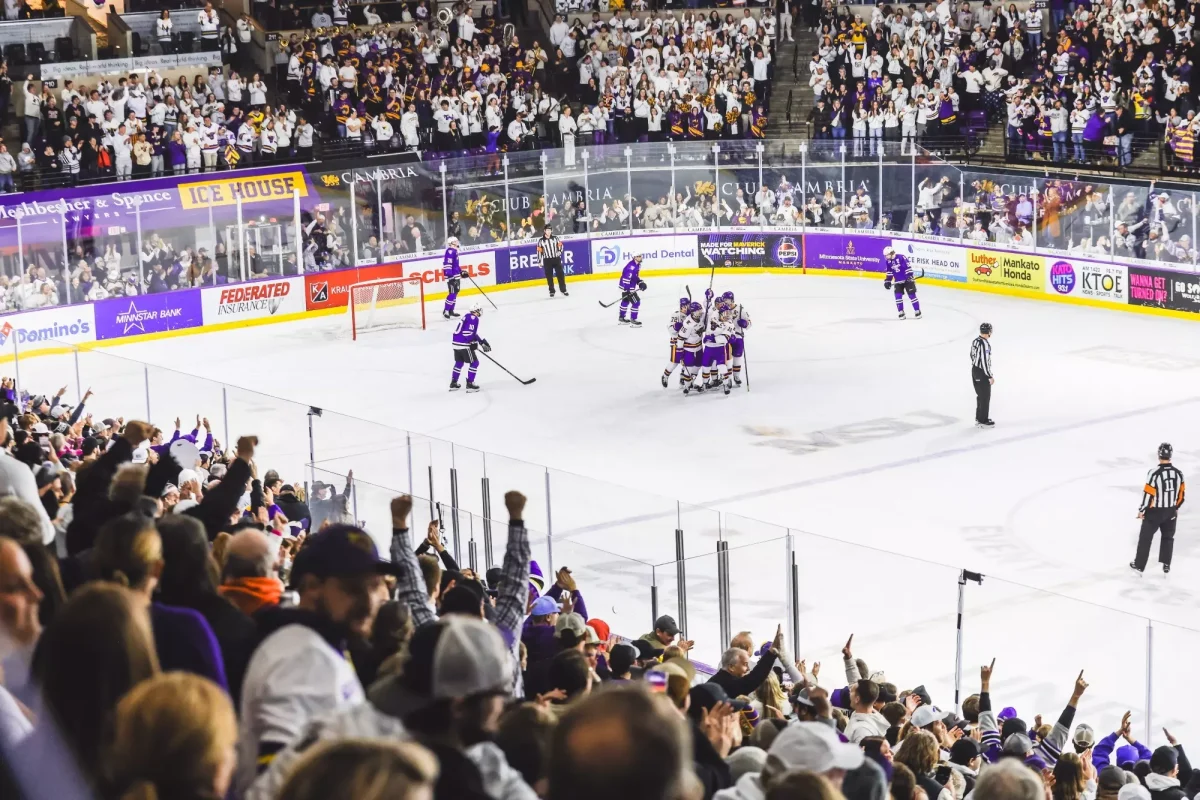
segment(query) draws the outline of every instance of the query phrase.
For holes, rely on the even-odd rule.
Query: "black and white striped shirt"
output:
[[[563,245],[561,239],[556,236],[552,235],[538,240],[537,250],[539,259],[543,264],[547,259],[554,258],[561,258],[563,249]]]
[[[980,336],[973,341],[971,348],[971,361],[973,370],[981,370],[984,376],[989,378],[993,377],[991,358],[991,352],[990,341]]]
[[[1144,488],[1144,496],[1139,509],[1142,513],[1151,508],[1177,508],[1183,504],[1185,495],[1185,485],[1183,473],[1168,462],[1149,471]]]

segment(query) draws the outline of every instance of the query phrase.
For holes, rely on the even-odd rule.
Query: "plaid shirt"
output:
[[[519,657],[520,633],[527,615],[531,551],[528,534],[522,521],[509,521],[508,540],[501,570],[493,619],[510,651],[510,660],[513,666],[513,697],[522,698],[524,693]],[[428,594],[408,529],[392,529],[391,558],[398,568],[397,598],[410,608],[415,629],[437,622],[437,612]]]

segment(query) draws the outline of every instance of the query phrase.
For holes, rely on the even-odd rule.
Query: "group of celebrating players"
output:
[[[741,386],[745,360],[745,333],[751,326],[750,315],[729,290],[717,296],[710,287],[705,293],[705,304],[692,300],[690,295],[680,298],[678,310],[672,314],[668,327],[670,334],[670,360],[660,379],[664,389],[669,387],[671,377],[677,367],[681,370],[679,385],[685,395],[721,389],[728,396],[734,386]],[[476,303],[459,321],[452,338],[455,362],[450,387],[452,391],[460,388],[458,381],[464,364],[468,365],[467,392],[479,391],[474,379],[479,365],[476,348],[490,352],[490,344],[478,334],[482,307]],[[889,246],[883,249],[885,272],[884,288],[893,291],[899,319],[906,319],[904,297],[907,293],[916,319],[922,316],[916,293],[916,275],[905,257]],[[618,283],[621,293],[618,324],[639,327],[640,292],[647,286],[640,276],[643,255],[637,254],[625,265]],[[458,239],[450,237],[443,259],[443,274],[448,284],[443,316],[448,319],[459,317],[455,308],[462,273],[458,255]]]

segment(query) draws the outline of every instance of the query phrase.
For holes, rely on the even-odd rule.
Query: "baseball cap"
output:
[[[409,658],[401,675],[384,681],[371,692],[371,700],[384,712],[400,718],[440,701],[491,693],[511,692],[512,670],[502,637],[496,628],[487,622],[461,615],[450,615],[433,624],[421,627],[413,636],[408,646]],[[320,535],[328,535],[328,529]]]
[[[939,720],[946,721],[952,720],[955,717],[953,711],[944,712],[934,706],[922,705],[915,710],[910,719],[912,726],[918,728],[924,728]]]
[[[730,698],[723,687],[717,683],[709,682],[692,687],[689,693],[691,700],[691,707],[698,716],[701,709],[707,710],[722,703],[729,703],[735,710],[740,712],[749,707],[748,702],[734,698]]]
[[[964,737],[956,741],[952,746],[950,750],[950,761],[955,764],[966,766],[973,759],[981,755],[982,751],[980,743],[968,737]]]
[[[290,578],[294,585],[302,575],[311,574],[320,578],[345,575],[366,574],[397,574],[396,565],[392,562],[381,559],[373,540],[365,531],[351,525],[333,525],[315,535],[295,558]]]
[[[1003,752],[1013,755],[1024,757],[1030,753],[1033,749],[1033,745],[1030,739],[1026,734],[1018,733],[1013,733],[1003,743]]]
[[[1149,800],[1152,796],[1149,790],[1144,786],[1139,783],[1131,783],[1120,788],[1117,795],[1118,800]]]
[[[49,430],[46,424],[42,422],[39,422],[34,424],[32,428],[32,432],[36,434],[49,434]]]
[[[654,630],[660,630],[671,636],[675,636],[679,634],[679,628],[674,618],[668,615],[663,615],[656,619],[654,625]]]
[[[835,729],[827,725],[816,722],[797,722],[785,728],[774,740],[767,755],[774,756],[790,769],[805,769],[818,773],[824,773],[834,769],[849,770],[858,768],[863,762],[865,757],[862,750],[856,745],[841,742]]]
[[[582,640],[586,637],[587,631],[591,630],[586,624],[581,615],[577,613],[560,614],[555,625],[555,636],[558,637],[565,631],[569,631],[574,634],[576,641]]]
[[[1161,774],[1168,774],[1178,766],[1179,757],[1177,752],[1174,747],[1167,745],[1161,745],[1154,750],[1150,759],[1150,767],[1153,772]]]
[[[1095,733],[1091,726],[1086,724],[1081,723],[1076,727],[1073,738],[1075,744],[1085,749],[1091,746],[1095,743]]]
[[[537,598],[530,610],[531,616],[545,616],[560,612],[560,607],[558,601],[553,598],[546,596]]]
[[[1133,773],[1129,772],[1114,764],[1111,764],[1101,769],[1098,776],[1098,785],[1099,789],[1109,791],[1118,790],[1126,784],[1134,783],[1138,780]]]
[[[618,643],[608,653],[607,658],[611,671],[616,675],[622,675],[628,671],[638,657],[638,652],[632,645],[624,643]]]
[[[807,687],[803,687],[793,691],[793,692],[790,698],[791,703],[801,705],[808,707],[814,707],[814,704],[809,695],[809,690]]]

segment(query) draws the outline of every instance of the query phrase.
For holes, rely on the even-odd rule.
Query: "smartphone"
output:
[[[667,692],[667,675],[661,672],[652,671],[646,673],[644,677],[647,684],[652,692],[663,693]]]

